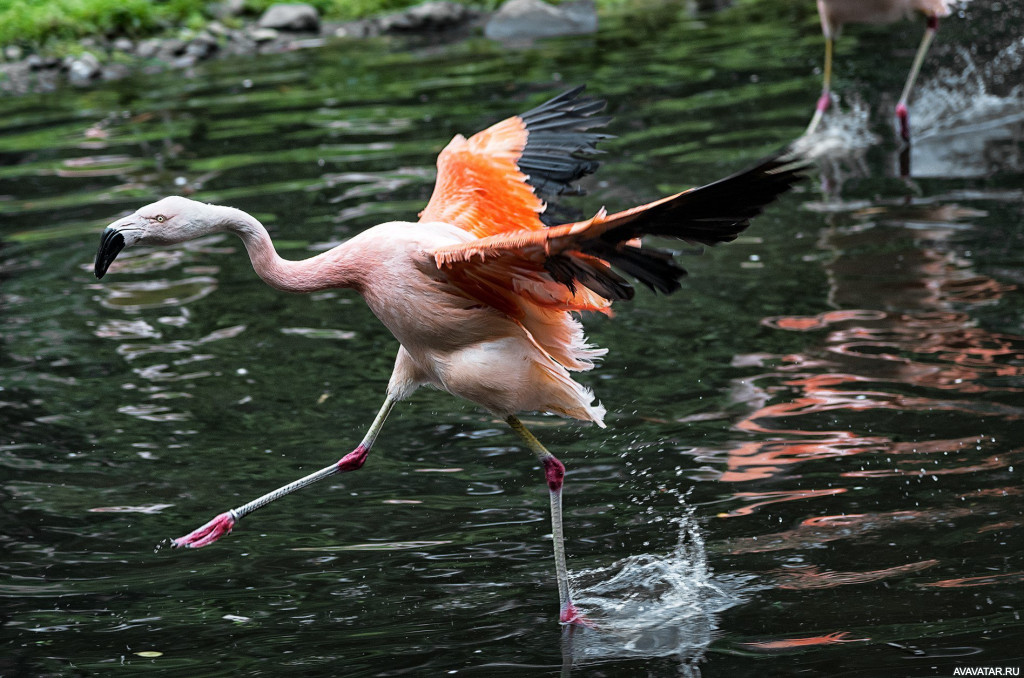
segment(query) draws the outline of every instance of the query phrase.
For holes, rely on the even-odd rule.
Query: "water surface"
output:
[[[126,250],[102,283],[91,276],[92,258],[104,224],[172,192],[245,209],[265,222],[286,257],[307,257],[381,221],[412,218],[430,196],[436,154],[456,132],[468,134],[580,82],[609,102],[613,135],[579,210],[622,209],[735,171],[801,134],[817,96],[821,42],[812,8],[766,0],[696,21],[672,7],[608,20],[597,36],[550,41],[516,52],[480,40],[445,46],[364,41],[256,60],[210,62],[193,74],[146,75],[95,89],[0,100],[0,337],[2,675],[567,675],[593,676],[682,675],[949,675],[957,665],[1019,666],[1022,662],[1021,415],[1024,410],[1024,180],[1019,73],[1022,46],[998,11],[980,6],[945,23],[911,115],[917,137],[904,178],[889,116],[920,28],[917,24],[850,30],[838,48],[840,106],[814,147],[821,156],[808,182],[768,210],[738,242],[684,259],[691,276],[674,298],[641,293],[612,319],[587,318],[590,337],[612,351],[599,369],[582,377],[609,410],[607,431],[540,415],[525,420],[567,465],[566,526],[574,588],[602,629],[566,631],[559,625],[542,472],[498,420],[447,395],[424,390],[395,410],[364,469],[265,508],[216,545],[196,552],[153,548],[228,508],[335,460],[358,443],[382,400],[397,344],[353,293],[283,296],[257,280],[239,242],[223,235],[164,250]]]

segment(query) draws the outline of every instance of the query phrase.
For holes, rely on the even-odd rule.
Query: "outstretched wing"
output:
[[[633,287],[613,270],[613,266],[659,292],[670,293],[680,288],[679,279],[687,273],[674,260],[671,252],[638,245],[637,239],[647,235],[667,237],[708,245],[734,240],[764,208],[798,181],[806,162],[787,151],[765,159],[749,169],[713,183],[612,215],[601,212],[591,219],[540,230],[524,229],[438,249],[433,253],[439,269],[446,270],[456,284],[489,279],[488,269],[513,269],[562,284],[571,294],[563,296],[562,310],[594,309],[594,296],[611,301],[632,298]],[[491,289],[491,295],[501,295],[501,289]]]
[[[523,114],[506,119],[470,137],[456,136],[439,155],[437,181],[429,203],[420,215],[420,222],[443,222],[455,225],[481,238],[514,231],[536,231],[546,227],[552,213],[548,205],[563,193],[580,190],[572,184],[597,169],[598,163],[592,159],[596,143],[607,136],[590,130],[606,125],[611,118],[594,115],[606,105],[600,100],[580,99],[582,86],[566,92]]]

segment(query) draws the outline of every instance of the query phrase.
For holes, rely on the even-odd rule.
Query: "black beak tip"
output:
[[[124,235],[115,229],[109,227],[103,231],[101,238],[101,242],[98,249],[95,262],[94,273],[98,279],[102,279],[111,264],[125,245]]]

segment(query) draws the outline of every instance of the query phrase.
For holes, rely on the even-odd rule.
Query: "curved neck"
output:
[[[225,229],[238,235],[243,241],[255,272],[270,286],[283,291],[304,293],[333,288],[360,288],[361,269],[351,257],[344,244],[310,258],[297,261],[286,260],[279,256],[265,227],[255,218],[243,211],[231,207],[217,206],[221,222]]]

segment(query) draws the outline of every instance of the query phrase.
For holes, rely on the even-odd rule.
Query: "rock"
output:
[[[128,65],[120,63],[111,63],[103,67],[101,71],[102,80],[109,81],[122,79],[130,75],[131,71],[130,67]]]
[[[113,49],[122,52],[129,52],[133,51],[134,47],[133,41],[125,37],[115,39],[112,45]]]
[[[171,67],[181,69],[189,68],[196,64],[197,59],[194,55],[184,54],[184,55],[177,57],[170,62]]]
[[[9,61],[17,61],[22,58],[23,52],[21,48],[17,45],[9,45],[4,48],[4,57]]]
[[[245,11],[246,0],[221,0],[223,1],[211,4],[208,9],[212,16],[222,20],[228,18],[239,16]]]
[[[88,86],[94,78],[98,77],[100,73],[100,62],[91,52],[86,52],[77,57],[72,58],[68,66],[68,79],[71,84],[78,87]]]
[[[270,42],[277,39],[279,34],[278,34],[277,30],[269,28],[256,28],[249,31],[249,38],[258,43]]]
[[[592,33],[597,30],[597,14],[592,0],[582,0],[566,3],[556,7],[547,4],[541,0],[507,0],[486,24],[484,32],[488,38],[503,41],[527,41],[544,37]]]
[[[24,61],[31,71],[36,71],[50,69],[60,66],[60,61],[57,57],[49,56],[44,57],[38,54],[32,54]]]
[[[246,55],[255,53],[257,50],[257,43],[252,37],[241,30],[234,30],[229,33],[228,38],[228,43],[223,47],[225,55]]]
[[[359,20],[345,23],[337,27],[334,32],[335,36],[341,38],[354,38],[358,39],[374,37],[380,35],[380,29],[376,22],[368,20]]]
[[[447,0],[436,0],[420,4],[403,11],[383,16],[377,21],[381,31],[389,32],[434,31],[443,30],[457,26],[472,18],[473,14],[466,6]]]
[[[185,50],[185,55],[194,57],[200,60],[209,58],[219,49],[219,45],[217,41],[213,36],[206,34],[201,34],[189,42]]]
[[[159,59],[166,61],[170,61],[179,56],[183,55],[187,48],[187,43],[181,40],[175,38],[172,38],[161,41],[157,55]]]
[[[212,35],[223,37],[229,35],[229,30],[220,21],[211,21],[207,26],[205,30]]]
[[[262,15],[258,22],[259,27],[287,31],[319,31],[320,15],[314,6],[303,3],[283,3],[273,5]]]
[[[40,83],[37,75],[33,77],[28,66],[23,62],[0,63],[0,92],[16,94],[22,94],[33,90],[38,91]]]
[[[162,46],[162,41],[155,38],[151,38],[140,42],[137,47],[135,52],[138,57],[142,59],[150,59],[156,57]]]

